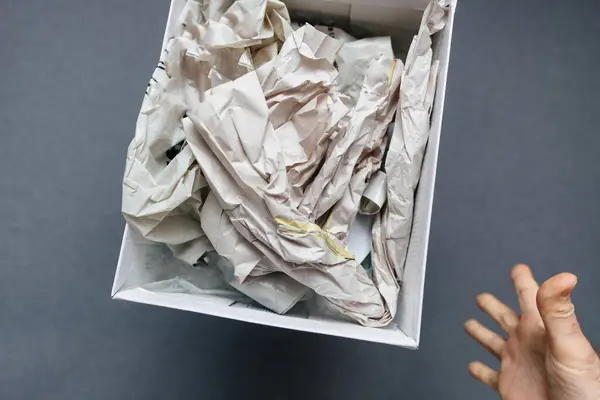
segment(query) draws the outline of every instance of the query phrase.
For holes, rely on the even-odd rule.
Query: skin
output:
[[[516,265],[511,273],[520,308],[520,315],[492,295],[485,292],[477,297],[477,303],[505,332],[506,338],[497,334],[472,318],[465,323],[465,329],[468,334],[500,360],[500,368],[497,372],[481,362],[471,362],[468,367],[470,374],[476,379],[497,391],[503,400],[600,400],[600,359],[581,330],[570,295],[577,282],[576,276],[568,273],[558,274],[547,280],[539,288],[528,266]]]

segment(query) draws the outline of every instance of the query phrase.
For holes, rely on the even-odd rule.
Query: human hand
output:
[[[478,306],[498,323],[507,335],[506,339],[472,319],[465,323],[466,332],[500,360],[500,368],[497,372],[480,362],[469,363],[469,371],[473,377],[497,391],[503,400],[600,400],[600,359],[580,329],[570,295],[577,282],[576,276],[568,273],[557,274],[538,287],[527,265],[517,265],[512,270],[511,274],[521,311],[521,316],[491,294],[482,294],[477,297]]]

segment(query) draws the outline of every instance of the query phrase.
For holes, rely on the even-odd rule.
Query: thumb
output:
[[[562,273],[552,277],[542,284],[537,295],[537,305],[548,335],[550,350],[557,361],[569,363],[569,361],[586,360],[593,352],[593,348],[582,332],[575,314],[575,308],[571,301],[571,293],[577,283],[577,277],[569,273]]]

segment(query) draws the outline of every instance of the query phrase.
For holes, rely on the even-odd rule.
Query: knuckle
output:
[[[517,287],[517,292],[519,295],[523,295],[531,293],[537,293],[537,286],[534,284],[522,284]]]
[[[504,352],[504,343],[499,339],[495,339],[494,341],[490,343],[488,351],[499,356],[501,358]]]
[[[568,304],[561,304],[560,306],[556,307],[552,310],[552,316],[557,319],[568,319],[572,318],[575,314],[575,310],[573,305],[570,303],[566,303]]]
[[[512,315],[508,312],[504,312],[499,315],[499,319],[502,325],[509,327],[513,325],[514,320]]]
[[[526,297],[527,294],[529,290],[530,289],[525,287],[521,287],[517,289],[517,296],[520,298]]]

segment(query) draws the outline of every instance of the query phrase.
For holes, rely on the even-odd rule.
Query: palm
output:
[[[543,400],[547,399],[546,390],[547,386],[545,368],[545,339],[543,327],[535,317],[524,314],[515,329],[509,333],[504,349],[500,356],[500,369],[498,377],[498,390],[503,399],[510,400],[514,399]]]

